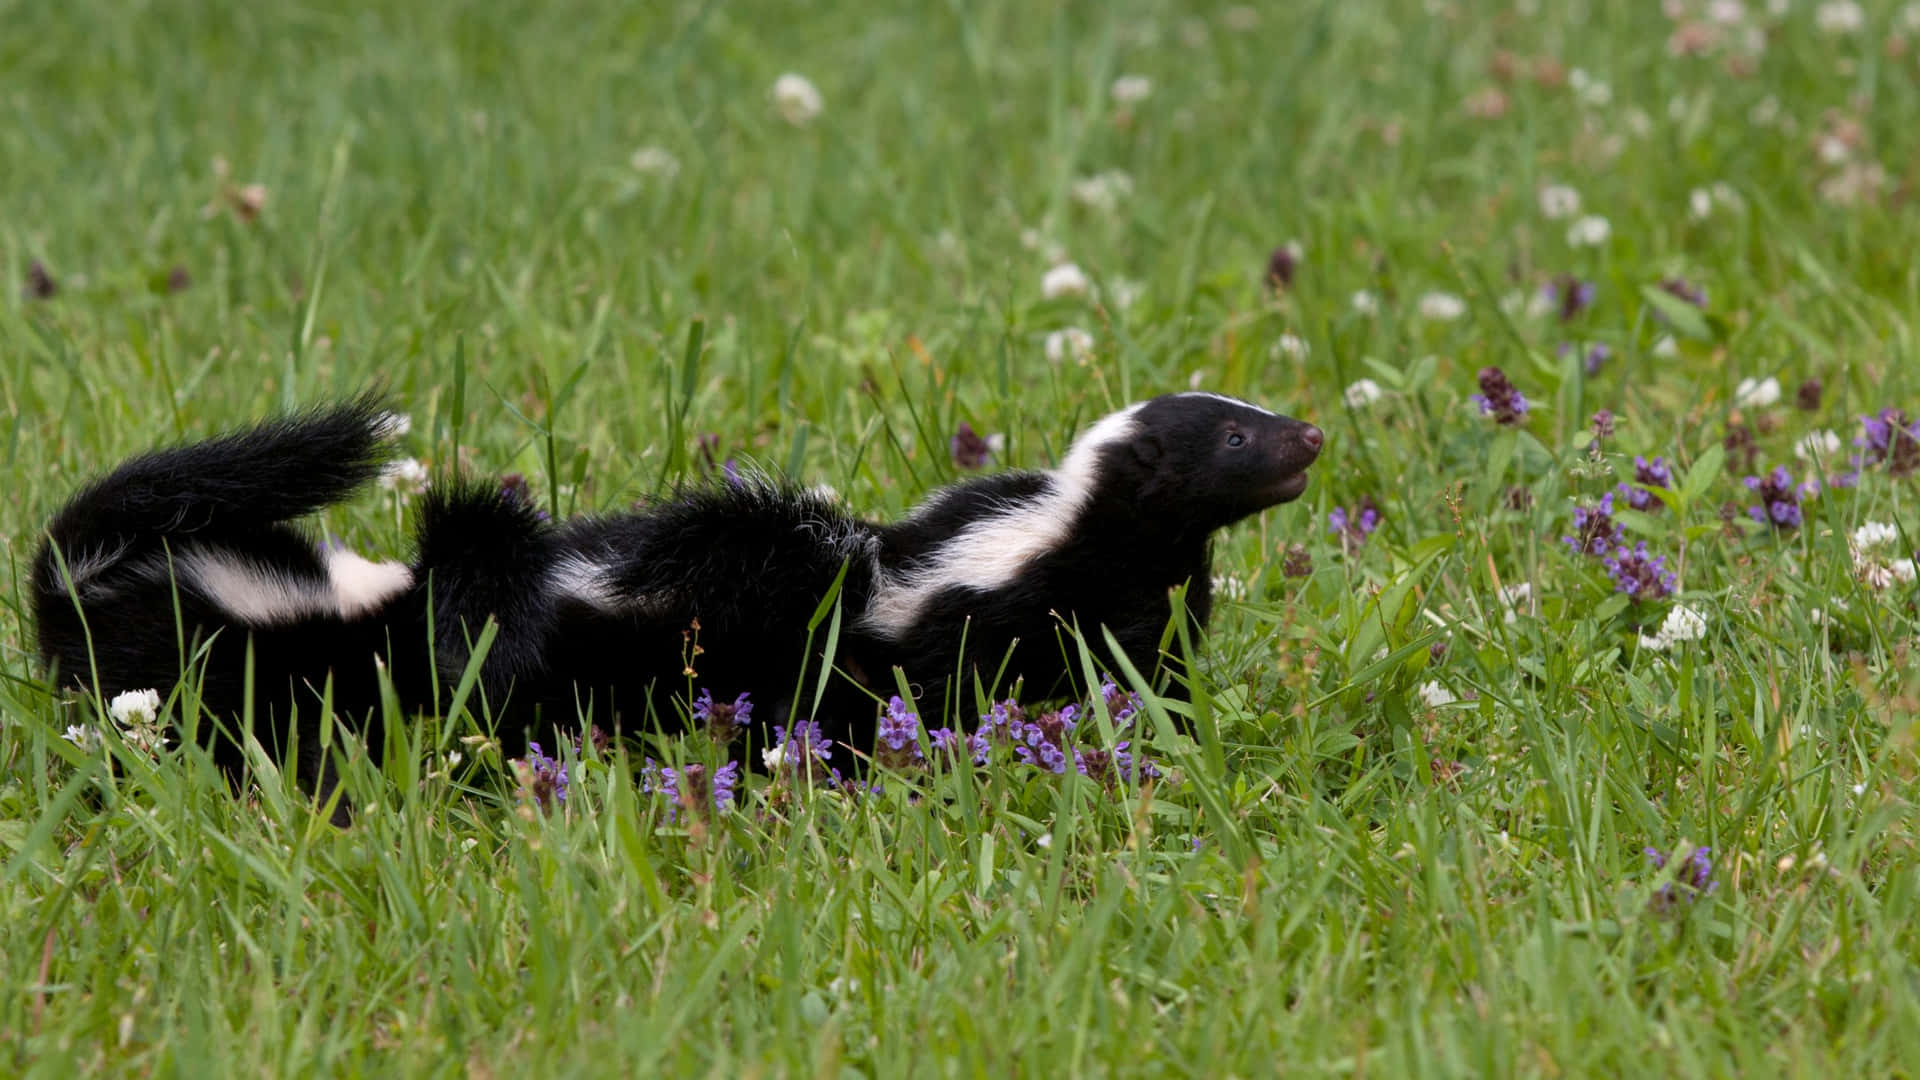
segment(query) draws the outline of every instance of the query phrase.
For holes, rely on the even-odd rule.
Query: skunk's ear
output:
[[[1158,464],[1164,453],[1164,448],[1158,435],[1149,432],[1140,434],[1130,442],[1136,462],[1144,466],[1152,467]]]

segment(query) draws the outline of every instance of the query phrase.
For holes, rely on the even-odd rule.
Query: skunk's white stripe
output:
[[[337,614],[340,608],[330,581],[319,578],[293,576],[277,568],[262,565],[234,552],[202,549],[186,553],[178,559],[182,577],[235,619],[254,626],[266,626],[315,615]]]
[[[353,617],[375,610],[411,586],[413,580],[411,570],[403,564],[391,561],[373,562],[345,549],[334,549],[327,552],[327,570],[338,611],[344,616]]]
[[[1186,398],[1206,398],[1230,404],[1244,408],[1263,416],[1274,417],[1278,415],[1266,409],[1243,400],[1226,395],[1203,391],[1189,391],[1180,393],[1174,396]]]
[[[569,554],[556,561],[549,573],[548,584],[554,592],[603,611],[613,612],[620,608],[619,596],[611,580],[611,568],[595,562],[579,554]]]
[[[1047,487],[1033,498],[1010,504],[1004,511],[970,523],[934,552],[930,560],[916,570],[896,576],[881,575],[863,618],[867,626],[880,634],[897,639],[910,629],[935,594],[951,586],[990,590],[1008,585],[1031,561],[1062,544],[1093,491],[1103,450],[1135,434],[1135,415],[1143,405],[1136,404],[1100,420],[1074,443],[1060,467],[1047,474]]]

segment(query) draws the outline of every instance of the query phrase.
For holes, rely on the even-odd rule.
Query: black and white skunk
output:
[[[1069,672],[1066,630],[1077,626],[1094,643],[1105,625],[1141,671],[1153,671],[1172,612],[1169,591],[1184,584],[1190,620],[1203,627],[1210,612],[1209,538],[1219,528],[1301,495],[1323,439],[1318,428],[1221,395],[1182,392],[1136,404],[1101,419],[1075,441],[1058,469],[987,476],[939,490],[900,521],[883,525],[846,514],[827,496],[761,478],[689,488],[635,512],[548,523],[524,500],[493,486],[441,484],[421,501],[413,564],[377,563],[320,545],[290,522],[344,498],[384,468],[391,418],[373,397],[269,422],[247,431],[135,458],[81,492],[52,519],[32,572],[40,653],[60,684],[112,696],[124,690],[172,687],[188,667],[198,676],[203,710],[230,728],[250,705],[255,731],[271,751],[284,753],[289,732],[300,732],[299,777],[330,788],[316,751],[321,695],[330,679],[333,711],[364,725],[379,723],[381,663],[407,711],[446,702],[489,618],[498,632],[481,665],[479,686],[509,754],[546,728],[679,726],[674,699],[687,697],[688,633],[697,619],[697,683],[723,701],[750,690],[761,718],[785,723],[811,707],[824,632],[809,643],[808,622],[844,571],[833,687],[817,716],[827,737],[864,750],[871,744],[875,710],[866,690],[885,698],[902,668],[927,707],[972,705],[974,686],[1058,689]],[[215,739],[216,760],[237,767],[238,749]],[[370,748],[382,746],[379,730],[362,728]]]

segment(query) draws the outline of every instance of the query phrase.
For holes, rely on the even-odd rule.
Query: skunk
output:
[[[335,713],[360,720],[367,747],[380,749],[381,669],[405,711],[428,711],[447,701],[490,620],[495,635],[479,666],[478,691],[510,755],[552,727],[684,725],[674,703],[699,686],[723,701],[750,690],[763,721],[819,720],[825,737],[865,751],[873,738],[874,706],[902,671],[925,706],[963,707],[977,687],[1050,692],[1069,678],[1068,630],[1082,631],[1103,655],[1102,625],[1141,671],[1156,669],[1176,587],[1187,586],[1185,617],[1202,629],[1210,612],[1209,540],[1214,531],[1302,494],[1323,438],[1316,427],[1219,394],[1177,393],[1135,404],[1102,418],[1076,440],[1057,469],[988,475],[936,491],[904,518],[886,525],[847,514],[829,496],[759,476],[680,489],[637,511],[551,523],[510,490],[457,481],[436,485],[421,501],[412,563],[376,563],[317,543],[290,522],[341,499],[383,471],[392,419],[373,396],[269,422],[250,430],[134,458],[79,493],[51,521],[31,572],[40,656],[61,685],[101,694],[172,686],[186,669],[198,675],[200,709],[231,731],[246,716],[271,753],[298,742],[297,776],[326,794],[333,784],[317,746],[323,692]],[[837,581],[841,619],[828,694],[815,709],[814,683],[826,659],[826,627],[808,628]],[[237,770],[241,755],[231,739],[214,739],[216,761]]]

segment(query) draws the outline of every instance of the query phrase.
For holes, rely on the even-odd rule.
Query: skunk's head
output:
[[[1317,427],[1226,396],[1198,392],[1162,395],[1104,419],[1084,436],[1071,457],[1098,460],[1094,485],[1114,494],[1128,493],[1135,508],[1143,514],[1164,515],[1211,531],[1300,496],[1308,485],[1307,469],[1319,455],[1324,436]]]

